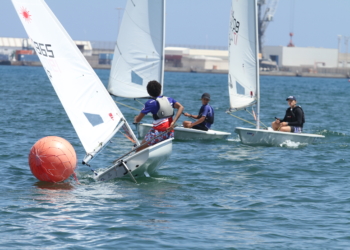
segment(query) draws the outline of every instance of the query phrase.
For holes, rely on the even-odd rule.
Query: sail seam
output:
[[[119,48],[118,43],[119,42],[116,42],[116,46],[118,50],[120,55],[122,55],[122,53]]]

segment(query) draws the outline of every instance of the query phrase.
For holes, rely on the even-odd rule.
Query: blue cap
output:
[[[289,96],[286,100],[286,101],[291,100],[296,100],[296,97],[294,96]]]
[[[204,93],[201,98],[201,99],[205,99],[210,100],[210,94],[208,93]]]

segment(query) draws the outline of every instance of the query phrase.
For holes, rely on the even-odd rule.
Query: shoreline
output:
[[[300,73],[280,71],[260,71],[260,76],[271,76],[294,77],[303,77],[326,78],[340,78],[349,79],[350,77],[348,74],[330,73]],[[166,72],[172,72],[195,73],[201,73],[224,74],[228,74],[228,71],[226,70],[210,69],[212,70],[199,69],[193,70],[184,68],[172,67],[165,67],[164,70]],[[13,66],[31,66],[42,67],[41,62],[24,62],[17,61],[13,62],[0,62],[0,65]],[[104,65],[101,64],[97,65],[91,65],[93,69],[110,69],[112,65]]]

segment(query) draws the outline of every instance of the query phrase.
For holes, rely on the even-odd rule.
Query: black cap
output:
[[[209,93],[206,93],[202,94],[201,100],[202,99],[204,99],[202,98],[210,100],[210,94]]]
[[[286,101],[291,100],[296,100],[296,97],[294,96],[289,96],[286,100]]]

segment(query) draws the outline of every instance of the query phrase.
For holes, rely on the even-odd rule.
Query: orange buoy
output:
[[[69,176],[73,174],[77,164],[77,159],[75,151],[72,145],[66,140],[62,138],[54,136],[49,136],[41,139],[34,144],[30,151],[28,159],[31,171],[36,178],[42,181],[51,182],[60,182],[66,180]]]

